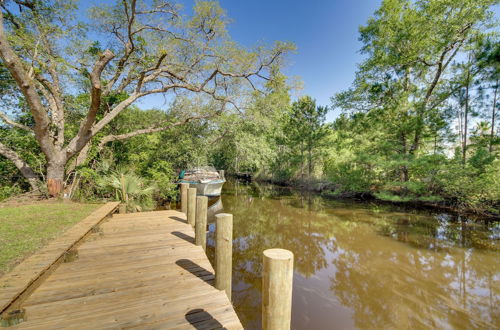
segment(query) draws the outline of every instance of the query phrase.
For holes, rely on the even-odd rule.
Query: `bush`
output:
[[[370,191],[372,185],[375,181],[374,173],[360,166],[356,167],[349,163],[331,163],[327,165],[326,174],[329,180],[336,184],[340,184],[343,191],[357,193]]]
[[[128,171],[117,171],[106,177],[100,181],[100,185],[106,190],[113,194],[116,200],[120,201],[127,204],[127,211],[134,212],[154,209],[155,205],[152,197],[155,187],[147,184],[146,180]]]
[[[4,200],[15,195],[17,195],[23,192],[23,189],[21,188],[17,185],[13,185],[11,186],[4,186],[0,187],[0,201]]]
[[[395,202],[407,202],[412,200],[412,198],[411,197],[396,195],[389,192],[383,191],[379,192],[374,193],[375,197],[376,197],[381,200]]]
[[[496,160],[484,166],[484,171],[481,171],[470,163],[465,166],[457,162],[452,162],[447,166],[442,168],[437,178],[442,189],[444,197],[455,201],[458,206],[462,207],[471,208],[477,211],[487,211],[495,213],[499,213],[500,191],[500,160]]]
[[[171,200],[176,198],[178,193],[177,186],[175,183],[176,175],[174,170],[169,162],[162,160],[158,160],[152,167],[148,168],[144,174],[151,181],[155,183],[156,189],[154,193],[154,197],[156,200],[164,202],[165,201]]]

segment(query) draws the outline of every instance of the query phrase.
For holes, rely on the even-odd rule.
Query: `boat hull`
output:
[[[200,183],[201,182],[182,181],[180,182],[184,182],[189,183],[191,188],[196,188],[197,190],[197,195],[212,197],[220,196],[221,194],[222,188],[225,181],[225,180],[220,179],[222,180],[213,180],[208,182]]]

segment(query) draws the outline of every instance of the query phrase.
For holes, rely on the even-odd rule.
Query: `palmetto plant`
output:
[[[146,208],[151,207],[152,201],[152,195],[154,191],[154,186],[148,186],[144,179],[130,172],[122,171],[117,171],[103,179],[103,186],[112,189],[114,192],[116,200],[119,200],[127,205],[127,210],[132,212],[141,211]]]

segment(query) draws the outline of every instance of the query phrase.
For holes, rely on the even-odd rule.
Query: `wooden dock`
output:
[[[161,211],[126,214],[110,214],[117,208],[118,203],[108,203],[0,279],[0,309],[3,325],[11,329],[52,329],[59,328],[82,329],[122,329],[126,328],[147,329],[242,329],[241,324],[226,294],[213,287],[214,271],[202,247],[194,245],[194,230],[187,222],[184,213],[173,211]]]

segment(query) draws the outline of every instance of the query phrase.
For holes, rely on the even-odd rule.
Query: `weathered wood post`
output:
[[[127,204],[123,203],[122,202],[119,206],[119,214],[123,214],[127,213]]]
[[[221,213],[216,215],[215,214],[216,222],[216,242],[215,251],[216,255],[215,270],[215,287],[220,290],[224,290],[231,301],[232,271],[232,238],[233,214]]]
[[[208,197],[204,196],[197,196],[196,201],[196,208],[195,231],[195,244],[202,246],[203,249],[206,250],[206,235],[207,217]]]
[[[189,183],[182,183],[180,184],[181,200],[181,212],[187,215],[187,200],[189,185]]]
[[[193,227],[195,226],[195,222],[196,204],[196,195],[197,189],[195,188],[188,188],[188,196],[187,201],[188,199],[187,206],[187,220],[189,224]]]
[[[225,171],[224,170],[220,170],[219,172],[220,176],[221,179],[225,179]]]
[[[262,328],[265,330],[286,330],[290,329],[292,298],[293,272],[293,253],[287,250],[281,249],[268,249],[263,252],[263,268],[262,303]]]

